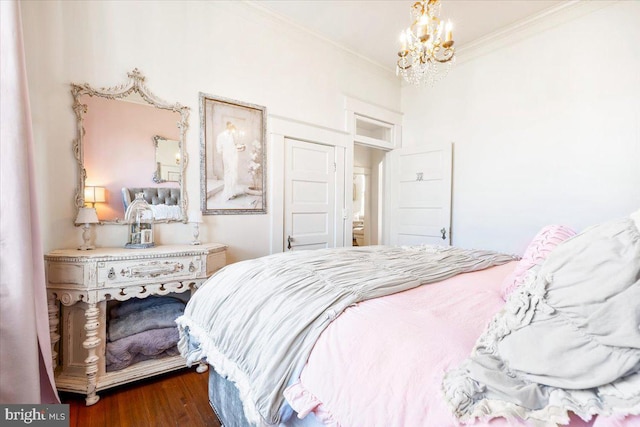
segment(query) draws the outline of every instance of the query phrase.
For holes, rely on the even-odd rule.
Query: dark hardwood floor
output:
[[[94,406],[85,406],[84,396],[70,393],[61,393],[62,403],[70,404],[70,427],[145,427],[149,426],[166,427],[182,426],[195,427],[205,426],[214,427],[221,426],[209,404],[207,391],[208,373],[199,374],[193,369],[186,369],[97,393],[101,398]]]

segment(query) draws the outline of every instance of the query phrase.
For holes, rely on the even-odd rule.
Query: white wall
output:
[[[521,253],[538,229],[547,224],[562,223],[580,230],[589,225],[626,215],[640,208],[640,24],[640,1],[621,1],[591,12],[510,44],[504,43],[491,53],[457,64],[447,78],[431,89],[402,88],[402,101],[404,146],[454,141],[453,213],[452,234],[454,245]]]
[[[160,98],[190,106],[191,114],[186,146],[190,159],[186,176],[190,211],[200,206],[199,146],[199,92],[266,106],[268,114],[283,116],[335,129],[344,129],[344,94],[394,110],[400,109],[400,87],[394,75],[288,25],[243,2],[233,1],[126,1],[76,1],[52,0],[45,2],[21,2],[34,131],[38,187],[41,202],[39,207],[45,251],[56,248],[77,246],[80,242],[80,231],[72,225],[74,213],[73,199],[77,180],[75,162],[71,149],[75,131],[75,119],[71,109],[70,83],[89,83],[96,87],[111,86],[125,82],[128,71],[137,66],[146,77],[149,88]],[[229,244],[231,261],[261,256],[269,252],[270,215],[247,215],[205,216],[200,239]],[[161,224],[155,229],[158,243],[185,243],[191,240],[191,227],[184,224]],[[122,246],[127,239],[125,226],[98,226],[96,243],[100,246]],[[268,165],[269,171],[282,165]],[[270,187],[267,191],[282,191]]]

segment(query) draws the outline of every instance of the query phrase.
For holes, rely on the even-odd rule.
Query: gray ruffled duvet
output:
[[[587,420],[594,414],[640,414],[640,210],[629,218],[609,222],[591,228],[559,245],[510,297],[505,306],[478,341],[471,356],[458,369],[448,372],[443,383],[444,396],[462,422],[503,416],[538,420],[539,424],[568,423],[568,410]]]
[[[210,278],[191,298],[182,317],[176,320],[180,329],[179,349],[189,364],[205,357],[218,373],[236,384],[244,404],[245,415],[250,422],[257,425],[279,424],[284,402],[283,392],[292,377],[297,378],[318,336],[346,307],[357,302],[390,294],[448,278],[460,273],[475,271],[512,261],[510,256],[489,251],[467,250],[457,248],[369,246],[371,247],[327,249],[312,251],[296,251],[230,264]]]

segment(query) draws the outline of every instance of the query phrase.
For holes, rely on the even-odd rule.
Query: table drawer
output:
[[[54,263],[48,262],[46,265],[47,268],[46,273],[48,285],[55,288],[58,287],[77,288],[82,289],[86,288],[87,277],[87,272],[91,270],[88,266],[82,264],[66,263]]]
[[[225,251],[218,252],[212,253],[207,256],[206,270],[206,277],[210,276],[217,271],[222,268],[226,265],[226,255]]]
[[[143,260],[114,261],[98,262],[97,267],[97,283],[98,287],[107,287],[115,285],[126,285],[138,283],[145,283],[178,280],[194,279],[205,274],[202,270],[202,261],[201,256],[184,256],[180,257],[163,258]]]

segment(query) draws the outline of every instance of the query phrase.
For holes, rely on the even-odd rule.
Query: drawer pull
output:
[[[195,272],[196,270],[196,268],[192,261],[189,266],[189,272]]]
[[[182,263],[166,263],[164,264],[155,264],[143,266],[137,266],[126,268],[121,270],[121,274],[123,277],[132,278],[157,277],[163,275],[170,275],[182,271],[184,267]]]
[[[114,268],[113,267],[109,270],[108,274],[108,278],[112,280],[115,279],[116,275]]]

